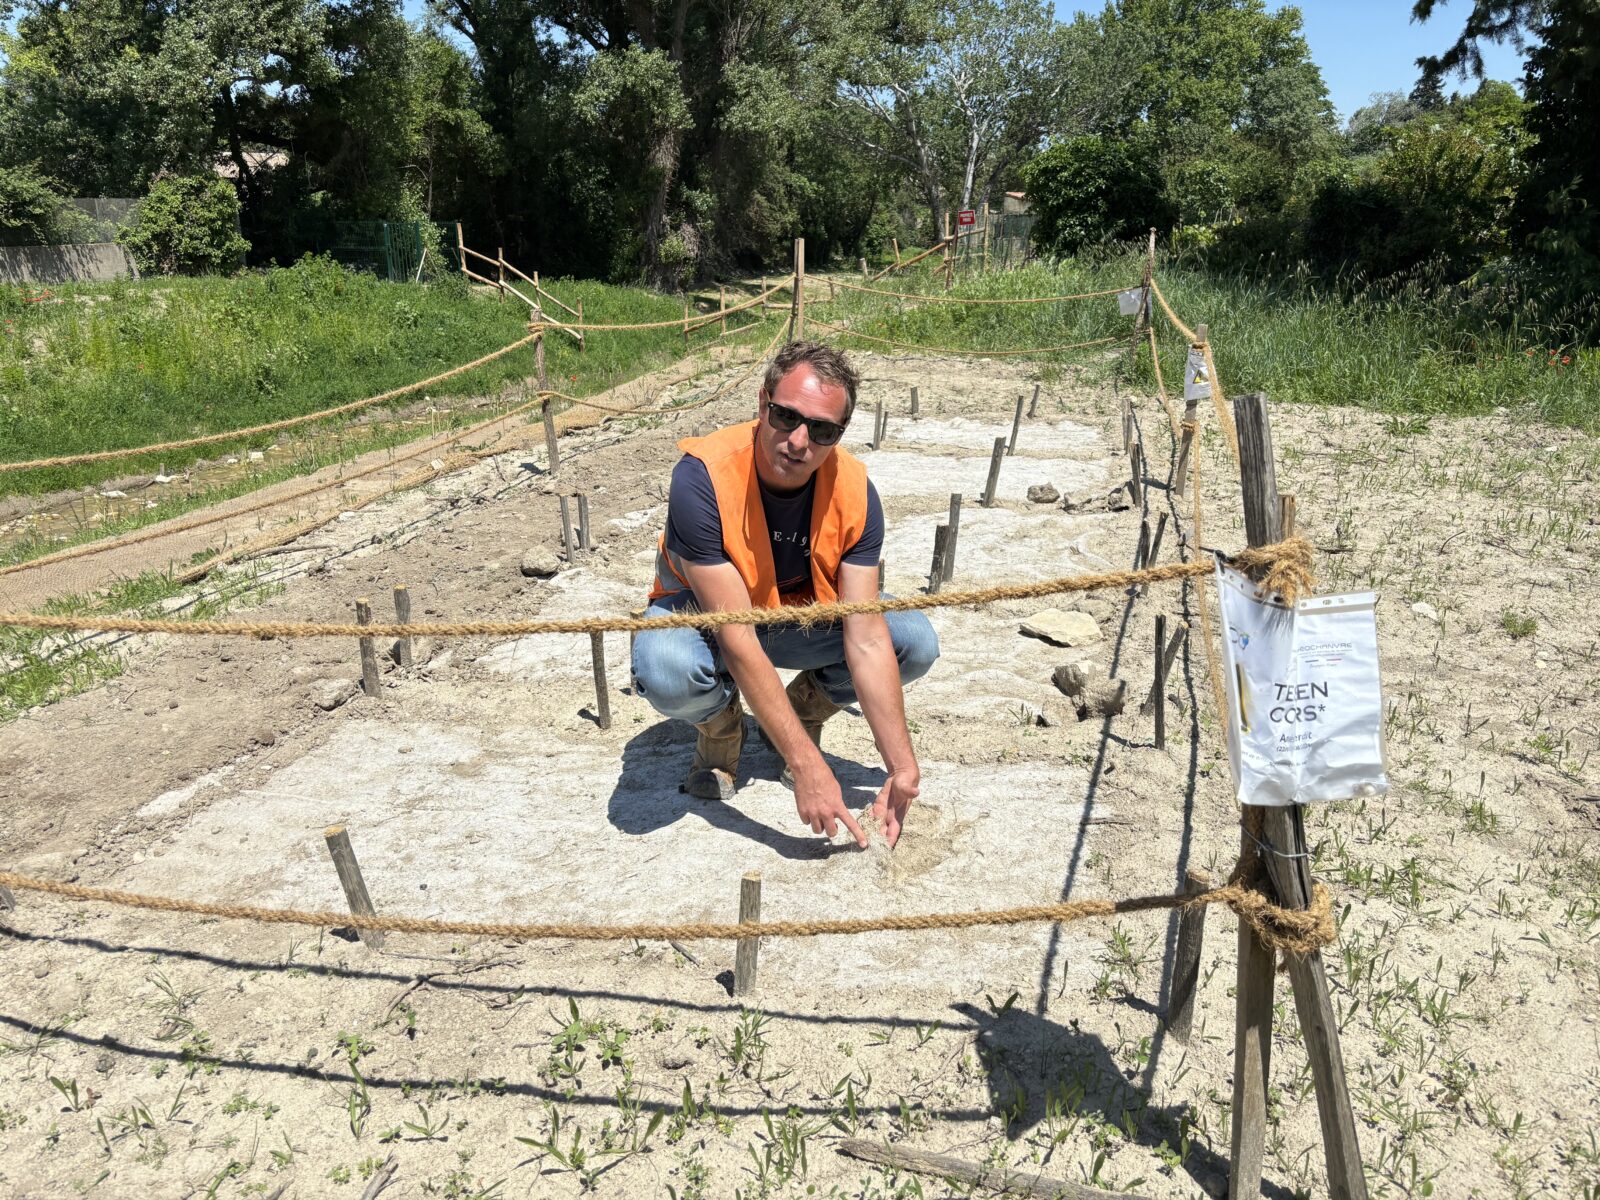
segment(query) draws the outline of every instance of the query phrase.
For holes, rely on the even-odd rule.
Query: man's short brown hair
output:
[[[778,385],[787,374],[802,364],[809,364],[817,376],[827,382],[844,388],[847,395],[847,402],[841,424],[848,424],[855,408],[860,377],[842,350],[811,341],[795,341],[786,345],[776,354],[766,370],[762,388],[770,400]]]

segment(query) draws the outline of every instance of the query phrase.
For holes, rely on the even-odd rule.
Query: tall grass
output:
[[[527,306],[470,293],[455,277],[424,285],[395,284],[344,270],[326,260],[305,260],[295,266],[228,278],[131,281],[41,289],[0,286],[0,458],[19,460],[141,445],[242,428],[332,407],[432,375],[490,352],[526,333]],[[563,333],[546,338],[551,387],[577,394],[601,390],[683,353],[682,333],[666,330],[592,335],[583,355]],[[263,443],[260,439],[68,468],[0,474],[0,496],[74,487],[166,465],[169,471],[195,460]],[[589,321],[642,322],[681,316],[679,303],[656,293],[587,283],[549,285],[569,303],[582,298]],[[452,396],[492,395],[534,371],[531,347],[451,380],[440,390]]]
[[[1527,412],[1554,423],[1600,429],[1600,351],[1565,344],[1561,327],[1533,320],[1531,307],[1485,289],[1432,286],[1421,280],[1397,287],[1324,286],[1300,273],[1269,283],[1166,260],[1157,263],[1158,281],[1177,314],[1191,326],[1207,323],[1221,382],[1229,394],[1264,389],[1275,401],[1356,405],[1397,413],[1480,414],[1503,408]],[[846,316],[854,328],[907,342],[972,350],[1038,347],[1081,341],[1131,330],[1130,319],[1118,317],[1114,298],[1035,306],[964,307],[929,303],[898,315],[895,302],[843,293],[839,304],[824,307],[824,321]],[[1057,262],[1037,262],[1013,271],[957,278],[952,295],[992,297],[1056,295],[1137,285],[1143,267],[1142,253],[1128,246]],[[1166,379],[1179,380],[1185,343],[1157,311]],[[936,268],[906,277],[891,276],[878,286],[943,296],[942,278]],[[1091,351],[1060,356],[1106,366],[1104,354]],[[1147,353],[1136,368],[1145,384],[1154,386]]]

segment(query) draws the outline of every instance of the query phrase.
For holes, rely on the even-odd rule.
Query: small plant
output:
[[[1502,610],[1500,622],[1505,633],[1514,640],[1521,640],[1532,636],[1536,633],[1538,626],[1537,620],[1530,614],[1522,613],[1510,608]]]
[[[93,1106],[97,1094],[90,1088],[81,1094],[76,1079],[63,1079],[53,1075],[48,1077],[51,1084],[64,1097],[71,1112],[79,1112]]]

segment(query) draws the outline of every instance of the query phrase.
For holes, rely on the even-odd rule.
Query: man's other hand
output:
[[[873,804],[872,813],[891,848],[895,845],[900,835],[907,811],[919,794],[920,788],[920,773],[915,767],[891,772]]]
[[[837,823],[842,821],[862,849],[867,846],[867,837],[844,803],[840,787],[835,777],[825,766],[815,772],[795,773],[795,794],[797,811],[802,822],[809,825],[814,832],[833,838],[837,831]]]

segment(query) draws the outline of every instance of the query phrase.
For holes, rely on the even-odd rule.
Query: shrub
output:
[[[208,175],[164,179],[155,183],[141,204],[138,223],[119,228],[119,240],[128,248],[142,272],[166,274],[199,274],[224,272],[238,265],[249,244],[238,232],[239,204],[235,189],[225,180]]]
[[[91,223],[88,217],[69,204],[58,192],[53,181],[27,166],[0,167],[0,245],[23,245],[56,244],[83,236]]]
[[[1137,237],[1151,226],[1166,226],[1169,222],[1155,159],[1132,141],[1091,136],[1072,139],[1049,147],[1023,167],[1023,181],[1037,219],[1033,237],[1041,248],[1067,254],[1085,245],[1113,239]]]

